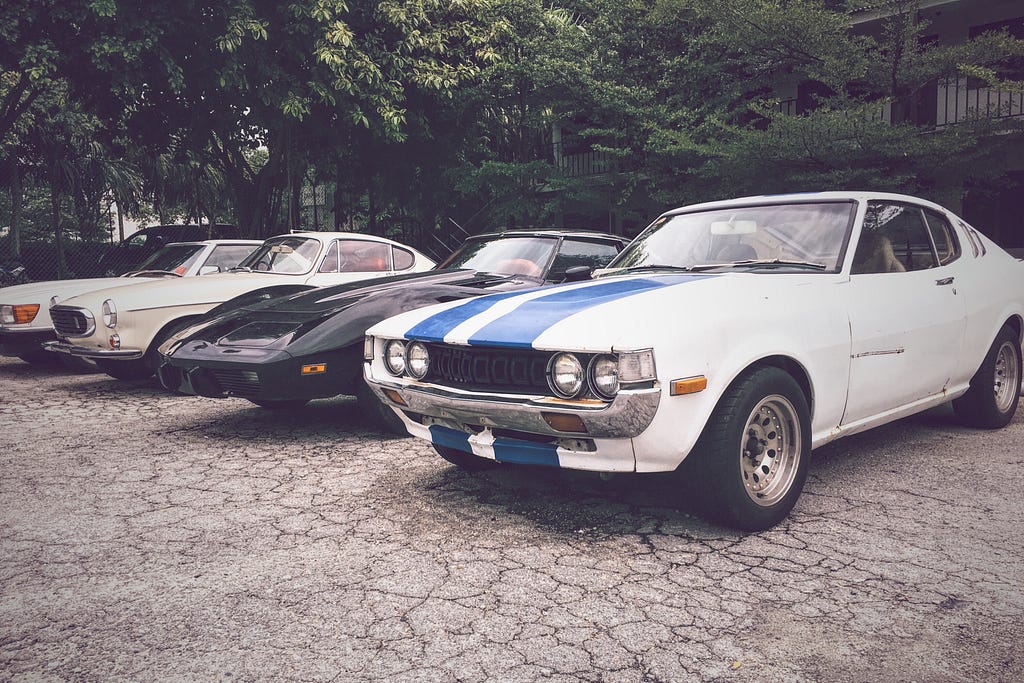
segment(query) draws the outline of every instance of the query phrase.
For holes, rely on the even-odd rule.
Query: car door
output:
[[[964,297],[958,294],[952,265],[960,252],[949,240],[956,240],[951,230],[944,232],[939,250],[931,232],[939,215],[912,204],[876,201],[869,203],[857,249],[854,255],[847,300],[851,334],[850,376],[846,408],[842,423],[848,425],[940,393],[944,390],[955,370],[963,341],[966,311]]]
[[[361,239],[339,239],[331,241],[318,269],[306,282],[316,286],[324,286],[389,275],[393,273],[391,247],[390,243]]]

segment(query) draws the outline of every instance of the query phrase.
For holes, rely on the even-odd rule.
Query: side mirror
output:
[[[199,275],[204,275],[213,273],[217,273],[221,272],[220,266],[216,265],[207,265],[201,267],[199,271]]]
[[[590,266],[581,265],[567,268],[564,274],[564,282],[575,282],[590,279],[592,270]]]

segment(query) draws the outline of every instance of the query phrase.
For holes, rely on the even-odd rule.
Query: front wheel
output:
[[[358,378],[356,391],[357,405],[363,416],[372,424],[385,432],[404,437],[409,435],[404,423],[391,407],[385,404],[369,387],[362,378]]]
[[[739,377],[727,390],[714,411],[688,460],[695,459],[687,469],[695,478],[705,511],[714,520],[742,530],[757,531],[768,529],[786,517],[800,495],[806,478],[810,456],[810,416],[806,397],[797,382],[786,371],[773,367],[762,367]]]
[[[1020,340],[1010,327],[1003,326],[985,357],[980,367],[970,381],[970,388],[964,395],[953,401],[954,412],[958,419],[968,426],[992,429],[1000,428],[1008,424],[1014,416],[1020,397],[1022,365]]]

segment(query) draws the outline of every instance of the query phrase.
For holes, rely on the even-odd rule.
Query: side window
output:
[[[247,256],[255,250],[255,246],[243,245],[220,245],[215,247],[210,257],[204,265],[207,266],[216,266],[222,271],[226,271],[236,266]]]
[[[336,241],[330,244],[327,252],[319,270],[322,273],[334,273],[339,272],[339,251],[338,242]]]
[[[572,239],[564,239],[547,275],[549,280],[560,280],[564,278],[567,269],[577,266],[586,266],[592,268],[600,268],[607,264],[619,251],[618,245],[586,240]]]
[[[883,202],[871,202],[868,206],[859,242],[854,257],[852,274],[901,272],[934,268],[936,263],[931,240],[920,209],[909,205]]]
[[[398,247],[393,247],[394,270],[407,270],[412,267],[415,261],[415,258],[412,252]]]
[[[960,246],[952,227],[946,218],[939,213],[925,208],[924,213],[927,224],[933,240],[940,265],[945,265],[957,259],[961,255]]]
[[[374,242],[363,240],[343,240],[338,243],[340,251],[340,272],[380,272],[389,270],[390,244]]]

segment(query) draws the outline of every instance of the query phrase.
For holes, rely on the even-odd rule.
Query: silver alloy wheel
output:
[[[780,395],[771,395],[761,400],[755,407],[748,418],[739,448],[739,453],[744,486],[747,494],[756,504],[767,507],[778,503],[790,490],[799,468],[802,449],[801,436],[797,411],[788,399]]]
[[[1004,341],[1000,347],[995,360],[994,371],[994,392],[996,405],[999,412],[1004,413],[1009,410],[1013,403],[1019,387],[1020,380],[1020,369],[1018,365],[1018,358],[1016,350],[1010,341]]]

